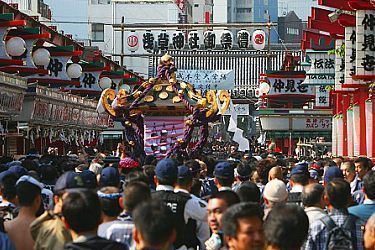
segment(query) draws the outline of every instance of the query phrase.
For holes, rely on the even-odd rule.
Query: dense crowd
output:
[[[280,154],[263,154],[259,156],[242,155],[230,147],[228,159],[220,161],[209,155],[203,155],[197,159],[187,159],[176,157],[158,160],[153,156],[147,156],[142,163],[126,156],[124,152],[117,152],[119,159],[94,150],[82,151],[78,154],[59,156],[52,150],[41,156],[34,150],[19,160],[6,157],[0,158],[0,249],[18,250],[41,249],[51,250],[70,249],[140,249],[144,250],[195,249],[217,250],[222,249],[240,250],[245,249],[291,250],[304,249],[375,249],[375,169],[370,159],[361,156],[355,159],[333,158],[287,158]]]

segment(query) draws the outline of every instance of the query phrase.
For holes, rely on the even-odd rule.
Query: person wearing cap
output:
[[[318,171],[314,169],[310,169],[309,172],[309,176],[308,183],[310,184],[315,183],[319,183],[320,181],[320,177]]]
[[[102,171],[100,175],[99,182],[99,186],[102,187],[107,187],[109,186],[119,188],[120,182],[120,177],[117,169],[113,167],[105,167]]]
[[[323,185],[325,186],[331,181],[335,179],[342,179],[344,178],[342,173],[340,169],[336,166],[330,166],[325,170],[323,180]]]
[[[24,175],[25,176],[20,177],[16,183],[16,192],[18,199],[20,209],[18,216],[14,219],[10,221],[6,221],[4,224],[5,231],[6,231],[17,250],[27,250],[32,249],[34,245],[34,241],[32,237],[29,229],[30,225],[36,218],[36,214],[40,207],[42,200],[41,196],[41,192],[43,185],[35,179],[33,177]]]
[[[54,202],[54,211],[46,211],[33,222],[30,227],[31,234],[35,242],[34,249],[59,250],[63,250],[65,242],[70,242],[72,239],[70,233],[66,228],[64,224],[61,219],[61,211],[64,195],[72,189],[80,188],[84,188],[85,186],[84,182],[77,172],[76,174],[74,171],[68,171],[61,175],[56,182],[54,190],[54,194],[53,198]]]
[[[220,191],[228,190],[232,191],[232,185],[234,181],[234,170],[232,165],[228,162],[224,161],[225,162],[220,162],[216,164],[214,172],[215,182],[219,192]]]
[[[288,194],[285,183],[283,181],[276,179],[274,179],[267,183],[265,187],[263,192],[263,196],[265,207],[265,219],[272,208],[279,204],[283,204],[287,202]]]
[[[293,203],[297,205],[302,205],[302,203],[301,194],[304,186],[308,184],[309,176],[308,167],[307,169],[307,164],[302,164],[300,163],[293,167],[290,174],[290,182],[291,189],[289,193],[287,202],[289,203]]]
[[[175,216],[175,220],[177,224],[177,237],[174,245],[177,249],[181,247],[185,246],[189,243],[184,241],[184,233],[185,225],[189,219],[200,221],[206,221],[207,217],[207,213],[206,208],[201,205],[196,199],[192,199],[190,195],[182,192],[174,193],[174,187],[177,181],[178,170],[175,161],[172,159],[168,158],[162,160],[157,163],[155,170],[155,175],[156,191],[152,194],[152,198],[160,200],[164,203],[169,206]]]
[[[190,238],[186,241],[192,244],[191,245],[186,247],[191,248],[196,249],[199,245],[203,250],[204,246],[204,242],[210,237],[209,228],[207,222],[203,221],[189,220],[186,225],[187,229],[186,232],[186,236]],[[194,195],[190,193],[192,187],[193,179],[193,174],[191,170],[186,166],[183,165],[178,167],[178,176],[176,185],[174,191],[177,193],[182,192],[180,193],[189,194],[191,198],[197,201],[201,206],[205,208],[207,207],[207,203],[201,199]]]

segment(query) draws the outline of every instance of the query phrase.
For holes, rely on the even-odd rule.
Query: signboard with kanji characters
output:
[[[355,27],[345,27],[345,84],[354,84],[355,82],[352,78],[352,76],[356,74],[356,31]]]
[[[335,62],[335,90],[341,90],[342,88],[342,84],[346,83],[345,82],[345,59],[340,53],[336,53]],[[335,47],[336,51],[341,49],[344,43],[344,40],[342,39],[336,39],[335,43]]]
[[[231,112],[234,111],[237,115],[241,115],[248,116],[249,114],[249,105],[247,104],[237,104],[233,105],[230,105],[224,115],[231,115]]]
[[[83,72],[80,78],[80,84],[78,85],[72,85],[63,89],[68,90],[83,92],[85,91],[88,92],[101,92],[102,90],[99,86],[99,76],[101,73],[101,71],[92,71],[88,72]]]
[[[194,85],[197,90],[230,90],[234,88],[234,74],[233,70],[178,70],[176,74],[178,80],[188,82]]]
[[[357,10],[356,13],[356,75],[362,76],[366,76],[375,75],[375,10]]]
[[[310,69],[306,74],[306,79],[303,84],[314,85],[331,85],[335,84],[335,54],[328,54],[328,51],[315,51],[309,50],[305,52],[311,61],[311,65]]]
[[[292,124],[293,130],[300,130],[304,131],[309,130],[331,130],[332,128],[332,119],[329,117],[304,117],[298,118],[300,117],[296,118],[292,118]]]
[[[267,96],[278,95],[314,95],[314,91],[313,86],[309,86],[302,84],[305,78],[301,77],[296,78],[298,77],[293,78],[292,76],[282,76],[284,75],[277,76],[273,76],[271,75],[267,77],[270,85],[270,90]]]
[[[318,108],[326,108],[330,106],[330,95],[328,90],[327,90],[325,85],[321,85],[319,86],[315,86],[316,91],[315,92],[315,107]]]

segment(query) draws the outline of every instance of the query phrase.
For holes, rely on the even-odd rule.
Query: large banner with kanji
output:
[[[234,87],[234,74],[233,70],[178,70],[176,75],[177,79],[183,81],[188,82],[194,85],[197,90],[232,90]]]

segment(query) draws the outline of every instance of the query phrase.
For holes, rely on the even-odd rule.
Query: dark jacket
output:
[[[128,247],[125,245],[114,241],[99,237],[100,236],[94,236],[86,238],[86,241],[82,242],[74,242],[68,243],[66,244],[64,249],[67,250],[128,250]]]

